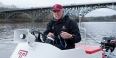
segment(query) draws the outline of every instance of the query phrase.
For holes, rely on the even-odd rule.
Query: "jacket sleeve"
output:
[[[77,43],[81,41],[81,37],[78,25],[77,24],[75,21],[71,20],[70,25],[71,33],[73,36],[73,42],[76,43]]]
[[[46,30],[45,29],[44,34],[46,37],[48,33],[51,32],[52,32],[52,22],[51,21],[47,23]]]

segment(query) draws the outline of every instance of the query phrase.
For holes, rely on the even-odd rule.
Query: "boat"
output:
[[[82,58],[86,58],[84,57],[89,58],[93,58],[91,57],[98,58],[102,58],[102,53],[103,55],[102,49],[103,48],[91,46],[83,46],[85,45],[81,46],[76,46],[76,47],[75,49],[61,50],[58,48],[50,44],[46,43],[39,42],[35,42],[35,36],[30,33],[29,30],[30,29],[18,29],[14,31],[14,42],[19,44],[17,46],[10,58],[78,58],[76,57]],[[22,39],[20,38],[21,36],[22,38]]]
[[[45,43],[43,39],[42,38],[43,34],[41,32],[37,31],[33,30],[35,31],[33,31],[29,29],[17,29],[15,30],[14,31],[14,37],[13,39],[14,43],[18,43],[18,44],[10,58],[108,58],[108,57],[110,54],[111,53],[114,51],[115,47],[112,47],[112,45],[116,45],[116,38],[114,37],[105,37],[101,38],[104,40],[102,41],[100,43],[99,42],[100,46],[84,45],[76,45],[74,49],[61,50],[53,45],[49,43]],[[86,30],[85,28],[81,28],[79,27],[80,30],[84,30],[83,31],[86,35]],[[41,41],[35,42],[37,41],[35,41],[38,36]],[[52,42],[52,38],[48,38],[51,40]],[[36,33],[38,34],[35,34]]]
[[[78,58],[76,57],[81,58],[94,58],[92,57],[97,58],[107,58],[107,57],[109,54],[110,53],[113,51],[115,50],[113,50],[112,49],[112,45],[110,48],[110,44],[107,43],[107,46],[105,46],[106,44],[105,45],[106,41],[105,40],[111,39],[111,42],[114,42],[112,43],[116,42],[116,41],[112,41],[116,39],[116,38],[112,37],[104,37],[102,43],[101,41],[101,46],[97,46],[83,45],[79,45],[75,46],[75,48],[73,49],[61,50],[58,48],[48,43],[40,42],[35,42],[36,37],[34,37],[36,36],[32,34],[29,29],[16,29],[18,30],[14,30],[14,40],[13,38],[14,43],[18,43],[18,44],[10,58]],[[115,47],[113,48],[115,49]],[[40,36],[40,33],[39,34]],[[110,52],[109,51],[110,49]]]

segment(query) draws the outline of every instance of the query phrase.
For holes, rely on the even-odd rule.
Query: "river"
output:
[[[13,54],[12,53],[14,50],[17,44],[12,41],[14,33],[13,34],[14,30],[19,29],[29,29],[40,30],[42,32],[44,31],[46,26],[47,22],[39,22],[37,23],[4,23],[0,24],[0,58],[11,58],[9,57]],[[92,40],[94,39],[98,42],[100,42],[102,38],[108,36],[112,36],[116,37],[116,22],[82,22],[81,24],[81,28],[82,27],[86,29],[86,33],[92,38],[90,38],[87,36],[86,44],[95,45],[96,43],[96,45],[98,44],[94,41]],[[84,44],[85,40],[84,38],[79,44]],[[84,37],[84,35],[81,36]]]

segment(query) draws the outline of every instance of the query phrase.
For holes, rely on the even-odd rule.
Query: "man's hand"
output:
[[[66,32],[63,32],[59,35],[64,39],[71,39],[72,37],[72,35]]]
[[[55,35],[53,33],[49,32],[47,36],[48,37],[53,37]]]

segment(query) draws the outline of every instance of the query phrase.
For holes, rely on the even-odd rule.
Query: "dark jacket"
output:
[[[59,21],[54,20],[56,19],[51,20],[47,25],[46,31],[43,33],[46,35],[50,32],[54,34],[56,36],[55,40],[57,41],[57,45],[54,45],[57,47],[63,50],[66,49],[76,48],[75,47],[75,43],[77,43],[81,41],[81,38],[79,30],[77,23],[70,19],[68,15],[66,15]],[[57,38],[58,34],[59,36],[62,31],[68,32],[68,33],[73,35],[73,38],[71,39],[65,39],[65,40],[67,44],[68,45],[64,48],[61,46],[59,42],[61,41],[58,39]],[[63,40],[62,37],[61,39]]]

